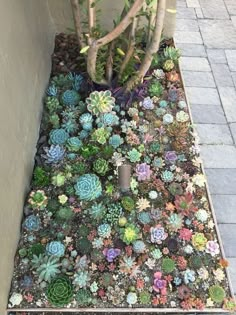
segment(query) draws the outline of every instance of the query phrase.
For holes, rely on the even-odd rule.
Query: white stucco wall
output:
[[[51,67],[50,56],[53,50],[55,30],[49,13],[47,0],[0,0],[0,67],[1,71],[0,80],[0,165],[0,245],[1,249],[0,270],[0,314],[4,314],[12,275],[14,256],[19,237],[20,225],[24,200],[31,176],[42,108],[42,99],[49,76]]]

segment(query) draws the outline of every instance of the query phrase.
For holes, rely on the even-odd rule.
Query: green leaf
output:
[[[91,46],[87,46],[83,47],[80,51],[81,54],[83,54],[87,52],[90,47]]]
[[[125,7],[126,5],[129,9],[130,7],[130,5],[129,0],[125,0]]]

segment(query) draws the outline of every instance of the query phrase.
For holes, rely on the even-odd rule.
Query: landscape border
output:
[[[198,313],[205,314],[220,313],[227,314],[231,312],[222,308],[205,308],[202,310],[192,309],[188,310],[184,310],[180,308],[157,308],[153,307],[147,308],[132,308],[134,307],[126,308],[93,308],[89,308],[32,308],[34,309],[26,308],[13,308],[7,309],[5,314],[7,315],[11,312],[60,312],[83,313],[81,312],[90,313],[88,312],[95,313],[144,313],[142,312],[151,313],[156,313],[187,314],[191,314]],[[226,258],[221,238],[213,205],[207,180],[206,174],[204,168],[203,163],[201,163],[201,170],[204,175],[206,179],[205,185],[206,193],[215,227],[215,229],[220,248],[221,256],[224,258]],[[191,110],[190,103],[187,94],[185,90],[185,84],[179,61],[178,69],[180,76],[180,81],[182,84],[190,118],[191,125],[194,125]],[[230,276],[228,268],[225,268],[230,294],[231,297],[234,297],[234,293]]]

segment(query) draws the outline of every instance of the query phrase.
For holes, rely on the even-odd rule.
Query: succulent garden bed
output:
[[[105,309],[134,308],[176,312],[182,310],[211,311],[234,310],[235,304],[232,299],[226,269],[228,262],[223,258],[208,197],[196,138],[193,129],[177,65],[178,53],[174,48],[163,45],[158,55],[158,61],[140,86],[126,95],[121,88],[109,89],[91,84],[84,73],[80,74],[74,56],[73,36],[59,35],[53,62],[53,71],[47,92],[31,188],[25,204],[21,235],[15,261],[15,266],[8,306],[11,313],[16,309],[66,309]]]

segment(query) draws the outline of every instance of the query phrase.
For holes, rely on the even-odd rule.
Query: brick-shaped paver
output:
[[[219,64],[217,63],[222,64],[227,63],[225,52],[224,50],[216,49],[207,49],[207,52],[208,58],[211,64],[215,64],[213,63]]]
[[[211,69],[208,61],[206,58],[196,57],[181,57],[180,60],[181,69],[183,70],[196,71],[209,71],[210,73]]]
[[[180,8],[185,7],[186,9],[187,6],[186,1],[180,1],[178,0],[176,4],[177,9]]]
[[[236,238],[236,224],[220,224],[218,225],[222,241],[223,241],[225,254],[226,254],[226,257],[235,257],[236,253],[236,248],[235,244]]]
[[[225,0],[225,3],[228,11],[230,15],[236,15],[236,4],[235,0]]]
[[[230,70],[232,71],[236,71],[236,50],[225,50],[226,57],[229,65]]]
[[[236,201],[236,195],[211,195],[214,208],[218,223],[235,223],[236,225],[236,213],[235,209]]]
[[[236,72],[231,72],[231,75],[235,86],[236,88]]]
[[[230,130],[227,124],[223,125],[224,124],[196,124],[196,127],[198,134],[200,138],[200,144],[229,144],[229,145],[233,144],[233,140],[231,135]]]
[[[209,105],[221,105],[221,104],[217,89],[213,88],[209,88],[193,87],[186,87],[185,90],[187,92],[187,96],[190,102],[190,104]]]
[[[192,104],[191,107],[191,111],[194,123],[214,124],[227,124],[226,119],[221,105],[206,105]]]
[[[205,57],[207,56],[205,48],[203,45],[191,44],[187,44],[177,43],[176,46],[181,50],[181,54],[182,56],[197,57]]]
[[[200,87],[214,87],[216,86],[215,83],[213,76],[211,72],[190,71],[182,71],[183,75],[185,86]]]
[[[228,49],[236,49],[236,31],[231,20],[213,20],[203,19],[205,20],[200,20],[198,21],[203,40],[207,48]]]
[[[211,66],[213,73],[217,86],[227,87],[231,87],[234,86],[234,85],[231,74],[229,70],[229,68],[227,64],[212,64]]]
[[[228,195],[226,194],[232,195],[236,195],[236,169],[205,169],[209,186],[211,195],[212,194],[223,194]]]
[[[236,16],[231,16],[231,20],[235,28],[236,28]]]
[[[201,8],[195,8],[196,15],[198,19],[203,19],[204,17],[203,13]]]
[[[229,15],[226,8],[223,0],[199,0],[202,10],[204,17],[204,18],[211,19],[229,19]]]
[[[190,7],[196,8],[200,8],[200,5],[199,0],[186,0],[187,6],[187,7],[191,8]]]
[[[232,257],[228,259],[229,263],[229,267],[228,267],[229,269],[230,277],[234,293],[236,296],[236,258],[232,258]]]
[[[179,8],[178,8],[176,16],[177,19],[195,19],[197,18],[196,15],[194,8],[189,8],[181,7]]]
[[[182,19],[178,18],[177,20],[176,18],[176,31],[187,31],[198,32],[199,30],[199,28],[197,20],[186,19]]]
[[[219,87],[218,89],[222,103],[226,116],[228,122],[236,122],[236,91],[234,87]]]
[[[184,31],[176,31],[175,34],[174,39],[175,37],[175,42],[178,43],[202,44],[202,40],[200,32]]]
[[[205,169],[206,168],[236,168],[236,147],[232,145],[202,145],[201,148],[201,156],[203,160]]]
[[[235,143],[236,143],[236,123],[233,123],[229,124],[229,125],[231,132],[232,135]]]

